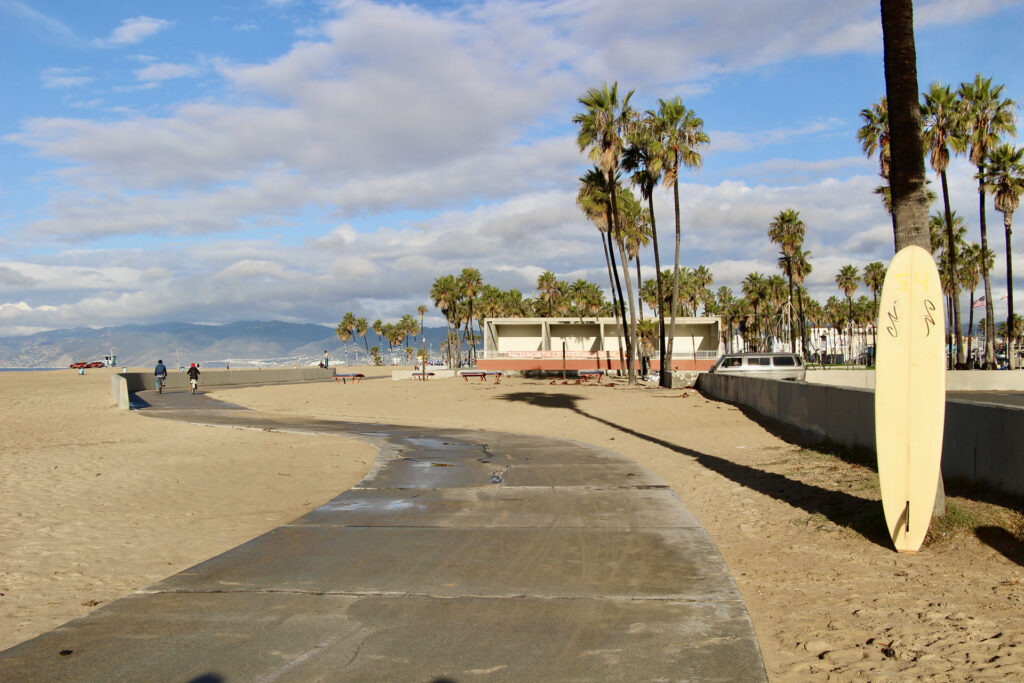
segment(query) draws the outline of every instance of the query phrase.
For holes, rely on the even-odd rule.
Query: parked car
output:
[[[771,379],[804,380],[806,375],[806,367],[799,355],[791,353],[734,353],[722,355],[709,372],[717,374],[753,377]]]

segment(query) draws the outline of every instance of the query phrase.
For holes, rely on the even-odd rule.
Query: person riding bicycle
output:
[[[158,360],[154,370],[154,374],[157,379],[157,388],[159,389],[161,384],[166,381],[167,375],[167,370],[162,360]]]
[[[192,363],[190,368],[186,371],[191,382],[197,387],[198,382],[198,378],[200,374],[199,370],[195,363]]]

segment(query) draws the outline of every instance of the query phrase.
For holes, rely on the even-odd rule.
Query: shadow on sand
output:
[[[544,408],[566,409],[629,435],[649,442],[693,459],[703,466],[745,487],[784,502],[812,514],[820,514],[839,526],[853,530],[868,540],[891,550],[891,540],[885,524],[881,506],[878,502],[839,491],[833,491],[737,463],[654,437],[590,414],[580,408],[581,397],[569,395],[555,395],[536,392],[517,392],[501,396],[503,400],[526,403]]]

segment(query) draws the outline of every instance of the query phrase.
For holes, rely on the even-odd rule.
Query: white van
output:
[[[708,372],[725,375],[732,375],[772,379],[782,379],[804,381],[806,373],[806,368],[800,356],[792,353],[735,353],[723,355]]]

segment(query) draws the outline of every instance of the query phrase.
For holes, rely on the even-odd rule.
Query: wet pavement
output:
[[[766,680],[760,653],[746,609],[717,549],[673,491],[654,475],[616,452],[570,441],[501,433],[417,428],[268,416],[214,401],[201,394],[140,392],[134,404],[143,416],[215,425],[348,436],[372,442],[380,451],[369,473],[356,487],[293,522],[0,654],[0,680],[292,681],[639,680]]]

